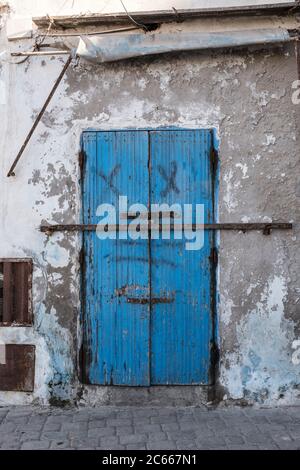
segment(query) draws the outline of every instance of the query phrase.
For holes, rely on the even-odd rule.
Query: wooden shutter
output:
[[[35,345],[6,344],[8,345],[1,345],[1,348],[6,348],[2,353],[0,364],[0,391],[13,391],[32,392],[34,389],[35,361]]]
[[[0,323],[2,326],[15,324],[20,326],[25,325],[32,325],[31,289],[32,277],[32,260],[0,260]]]

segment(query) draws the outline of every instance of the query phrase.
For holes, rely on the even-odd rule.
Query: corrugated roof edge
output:
[[[300,1],[294,2],[259,5],[236,7],[213,8],[207,9],[179,9],[143,12],[135,12],[130,14],[135,20],[143,24],[151,24],[175,21],[182,21],[186,19],[196,18],[242,16],[271,15],[286,15],[300,12]],[[51,17],[56,27],[66,28],[73,28],[79,26],[115,24],[126,23],[131,23],[127,13],[123,12],[122,13],[100,14],[79,15],[65,16],[57,16]],[[34,23],[41,28],[49,26],[49,15],[42,17],[37,17],[33,18]]]

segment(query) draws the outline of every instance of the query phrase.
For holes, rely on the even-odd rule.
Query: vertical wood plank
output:
[[[0,262],[0,323],[3,322],[3,264],[4,263]]]
[[[14,294],[14,319],[17,323],[21,324],[25,324],[29,323],[29,307],[28,303],[29,297],[29,287],[28,283],[29,279],[29,264],[25,262],[20,262],[14,264],[14,287],[15,285]]]
[[[170,240],[151,240],[151,271],[152,297],[172,297],[174,302],[153,305],[151,319],[151,384],[156,385],[179,384],[209,384],[210,350],[212,335],[211,298],[211,280],[210,251],[213,244],[213,234],[205,230],[204,247],[198,251],[186,251],[186,239],[175,240],[173,235]],[[211,135],[209,131],[177,131],[151,131],[150,151],[151,155],[151,203],[194,204],[205,204],[205,223],[213,222],[213,204],[210,155],[211,143]]]
[[[32,311],[30,301],[31,278],[32,274],[32,265],[31,261],[5,261],[2,263],[3,269],[3,313],[1,321],[6,324],[28,325],[32,323]]]
[[[13,292],[14,288],[13,269],[13,262],[4,262],[3,265],[3,323],[12,323],[14,320],[14,307],[13,303],[14,301]]]

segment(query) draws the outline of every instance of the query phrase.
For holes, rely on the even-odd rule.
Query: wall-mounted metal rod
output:
[[[64,33],[52,33],[47,35],[47,37],[54,37],[52,38],[61,37],[73,37],[86,36],[103,35],[107,34],[118,33],[135,30],[140,30],[140,28],[135,26],[130,26],[130,27],[114,29],[110,30],[97,31],[89,32],[84,32]],[[38,36],[42,36],[44,35],[40,35]]]
[[[35,121],[24,142],[8,173],[6,177],[15,176],[14,169],[15,171],[16,166],[28,144],[35,130],[42,118],[61,81],[65,74],[72,60],[72,56],[70,55],[62,70],[53,87],[44,104]]]
[[[285,223],[273,222],[271,223],[224,223],[206,224],[200,225],[192,224],[185,228],[188,230],[198,230],[196,229],[213,230],[242,231],[242,232],[251,231],[263,231],[264,235],[269,235],[272,230],[293,230],[293,224],[284,222]],[[96,231],[98,224],[90,224],[86,225],[80,224],[64,225],[60,225],[43,225],[40,227],[40,231],[46,233],[51,233],[63,231],[71,232]],[[107,231],[127,231],[129,227],[125,224],[123,225],[114,225],[109,227]],[[160,230],[169,229],[169,225],[164,224],[154,225],[154,230]],[[182,225],[171,225],[171,230],[183,230]],[[149,224],[149,228],[145,227],[146,230],[151,230],[151,224]],[[140,229],[143,230],[144,223]]]

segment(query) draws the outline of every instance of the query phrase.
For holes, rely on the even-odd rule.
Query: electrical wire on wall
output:
[[[123,2],[123,0],[120,0],[121,3],[127,15],[131,22],[132,22],[138,27],[142,29],[146,32],[148,31],[148,30],[147,26],[136,21],[129,13],[126,7]]]

